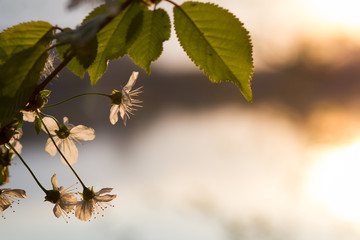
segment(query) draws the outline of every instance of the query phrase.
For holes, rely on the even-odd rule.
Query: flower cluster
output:
[[[89,188],[83,182],[72,166],[78,159],[79,154],[76,144],[82,141],[87,141],[94,140],[95,136],[95,129],[80,125],[76,126],[70,123],[68,117],[63,117],[63,123],[60,123],[55,117],[47,115],[41,111],[47,103],[50,91],[44,90],[31,98],[23,110],[11,121],[5,126],[0,126],[0,185],[9,182],[9,167],[13,158],[17,155],[30,173],[38,185],[45,192],[45,201],[54,204],[53,211],[54,215],[58,218],[62,217],[66,221],[70,218],[69,214],[74,213],[75,217],[82,221],[87,221],[99,214],[103,216],[102,212],[109,206],[114,206],[109,203],[116,198],[116,194],[110,194],[113,188],[103,188],[96,192],[94,191],[93,187]],[[22,128],[23,120],[34,124],[35,129],[38,135],[43,130],[49,137],[45,145],[45,151],[54,157],[58,151],[59,152],[62,162],[69,167],[81,184],[83,189],[82,193],[74,193],[72,187],[66,188],[59,186],[55,173],[51,178],[52,189],[48,190],[43,187],[21,155],[22,146],[18,140],[22,134]],[[110,98],[111,102],[110,116],[109,117],[111,124],[117,123],[120,115],[125,126],[137,107],[141,107],[141,101],[136,98],[142,91],[142,87],[132,90],[140,73],[134,71],[125,86],[120,91],[114,90],[110,95],[98,93],[92,93],[95,95],[101,95]],[[26,198],[25,190],[4,188],[0,190],[0,212],[2,217],[5,218],[3,213],[6,209],[11,208],[13,203],[18,203],[20,198]],[[70,99],[80,96],[88,95],[90,94],[80,94]],[[56,106],[66,101],[52,105]]]
[[[53,209],[54,215],[58,218],[61,216],[66,220],[65,218],[69,218],[69,213],[75,209],[75,216],[79,219],[83,221],[89,221],[93,213],[98,213],[105,209],[102,207],[103,203],[107,203],[116,198],[116,195],[108,195],[110,194],[103,195],[101,194],[108,193],[113,189],[107,188],[102,189],[98,192],[94,193],[93,188],[85,188],[82,194],[80,193],[82,200],[78,201],[78,200],[73,192],[69,192],[69,188],[59,187],[58,188],[58,184],[55,173],[51,179],[53,190],[48,190],[46,195],[45,200],[55,204]]]

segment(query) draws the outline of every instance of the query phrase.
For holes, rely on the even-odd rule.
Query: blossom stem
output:
[[[42,113],[43,112],[38,112],[43,116],[48,117],[53,119],[56,123],[59,128],[60,128],[60,124],[56,118],[54,116]],[[41,119],[40,116],[39,118]]]
[[[87,188],[83,182],[75,171],[66,158],[56,144],[51,134],[40,115],[39,111],[37,110],[36,109],[36,113],[45,129],[51,140],[59,153],[69,167],[72,171],[83,187],[83,188]]]
[[[15,152],[15,153],[20,159],[30,173],[34,179],[35,181],[38,185],[45,193],[46,195],[48,191],[43,187],[34,174],[30,168],[27,164],[22,157],[10,143],[6,143],[6,146],[11,149],[11,150]]]
[[[91,92],[89,93],[85,93],[79,94],[68,99],[62,101],[55,104],[49,105],[50,106],[46,106],[42,107],[45,108],[43,109],[50,108],[57,106],[74,99],[82,96],[91,95],[96,95],[108,97],[111,99],[111,96],[107,94]]]

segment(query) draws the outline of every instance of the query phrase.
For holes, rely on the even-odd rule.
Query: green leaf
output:
[[[0,33],[0,65],[4,64],[11,56],[15,54],[33,46],[47,33],[52,26],[50,23],[42,21],[35,22],[30,22],[22,23],[7,29]]]
[[[126,53],[128,49],[134,41],[136,36],[140,29],[141,25],[136,23],[142,22],[143,8],[138,5],[135,1],[127,7],[122,13],[117,16],[108,24],[104,28],[99,31],[97,35],[98,41],[98,46],[97,55],[92,65],[88,68],[88,72],[91,80],[91,84],[94,85],[106,71],[108,61],[122,57]],[[90,14],[91,17],[94,14]]]
[[[74,30],[66,29],[62,32],[55,35],[55,38],[59,41],[56,43],[69,43],[56,47],[61,60],[64,60],[71,49],[76,51],[76,58],[71,60],[67,65],[67,68],[81,78],[83,78],[86,70],[93,62],[95,60],[97,52],[97,41],[96,34],[100,27],[106,19],[106,14],[101,13],[91,18],[86,19],[81,26]]]
[[[230,81],[236,84],[239,88],[241,92],[248,101],[252,101],[252,93],[250,85],[250,81],[252,77],[253,71],[252,45],[248,31],[244,28],[242,23],[232,14],[226,10],[210,3],[186,2],[179,6],[174,6],[174,23],[177,36],[180,43],[183,48],[192,61],[208,76],[211,81],[217,83],[225,81]]]
[[[80,62],[79,57],[75,57],[77,58],[74,58],[68,63],[66,67],[76,75],[82,79],[84,77],[86,70],[83,63],[82,65]],[[93,18],[97,17],[99,15],[104,15],[107,11],[106,5],[101,5],[97,7],[86,17],[85,18],[82,23],[89,21]],[[63,61],[70,52],[70,51],[72,47],[69,43],[64,45],[60,45],[57,47],[57,51],[61,60]],[[71,29],[63,29],[66,31],[71,31]],[[57,44],[63,43],[62,42],[58,40]],[[96,48],[96,52],[97,54],[97,50]]]
[[[163,42],[170,38],[171,28],[170,19],[167,13],[162,9],[158,9],[154,11],[144,10],[144,18],[142,28],[140,33],[136,40],[133,44],[128,51],[129,55],[134,61],[138,65],[144,69],[149,75],[150,71],[150,66],[151,62],[155,61],[161,54],[163,50]]]
[[[1,78],[0,85],[0,126],[4,126],[9,121],[25,106],[32,94],[39,80],[47,59],[48,57],[47,49],[53,38],[53,30],[51,26],[48,30],[35,45],[12,55],[4,64],[0,66],[0,74]]]
[[[0,47],[0,65],[6,61],[7,57],[7,55],[4,49]],[[1,41],[0,43],[1,45]]]
[[[40,118],[36,116],[34,122],[34,127],[37,135],[40,133],[41,129],[41,123],[42,125],[41,120]]]
[[[95,8],[83,19],[82,23],[84,23],[100,15],[106,14],[108,11],[107,6],[104,4],[101,5]]]
[[[85,44],[84,46],[76,48],[76,57],[81,65],[86,69],[93,63],[96,57],[97,53],[97,48],[98,44],[97,39],[98,38],[94,37]]]
[[[105,21],[107,17],[106,14],[100,14],[98,15],[93,17],[86,21],[81,25],[74,30],[64,31],[55,35],[55,38],[65,43],[69,43],[74,46],[77,47],[82,47],[85,45],[95,37],[100,27]]]
[[[85,78],[84,77],[86,70],[81,63],[80,63],[78,58],[74,58],[65,66],[76,75],[81,78]],[[70,51],[71,47],[71,45],[67,44],[63,45],[61,45],[57,46],[56,50],[57,50],[59,56],[61,61],[62,61],[66,58]],[[62,43],[59,41],[57,41],[57,44]]]

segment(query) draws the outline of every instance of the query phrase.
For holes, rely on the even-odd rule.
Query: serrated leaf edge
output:
[[[194,26],[195,28],[205,40],[206,40],[205,36],[203,34],[198,28],[192,20],[187,14],[181,7],[180,5],[175,5],[175,8],[177,8],[184,13],[184,14]],[[235,15],[226,9],[219,6],[219,5],[212,3],[206,2],[208,3],[198,2],[194,2],[192,3],[201,4],[208,4],[219,8],[226,11],[226,12],[230,14],[242,24],[242,26],[244,25]],[[187,55],[196,66],[201,70],[205,72],[206,73],[204,68],[198,65],[189,55],[180,42],[178,34],[175,27],[175,32],[177,36],[179,42],[182,48]],[[250,96],[244,93],[243,86],[239,85],[241,84],[236,82],[235,83],[240,89],[240,90],[246,99],[250,102],[252,102],[252,94],[250,91]],[[247,88],[248,86],[251,90],[251,81],[254,71],[254,66],[253,63],[251,69],[249,76],[247,80]],[[253,61],[252,43],[249,31],[244,27],[245,30],[249,39],[249,41],[251,48],[251,57]],[[224,64],[231,74],[236,78],[231,69],[228,68],[227,64],[224,63]],[[223,61],[222,59],[215,50],[209,45],[214,52],[216,53],[219,58]],[[232,82],[231,80],[224,80],[222,81]],[[192,1],[182,3],[191,3]],[[207,76],[211,79],[212,80],[211,76]],[[216,81],[215,83],[220,83]],[[175,19],[174,17],[174,21],[175,23]],[[209,41],[204,41],[207,42]]]

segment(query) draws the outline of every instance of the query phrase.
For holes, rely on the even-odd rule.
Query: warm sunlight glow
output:
[[[359,12],[360,6],[360,0],[341,0],[343,1],[335,0],[306,0],[306,4],[309,11],[313,14],[315,18],[336,25],[341,25],[347,27],[355,27],[360,28],[360,16]]]
[[[310,172],[308,177],[307,188],[308,194],[315,200],[326,207],[326,208],[342,217],[344,217],[349,220],[360,222],[360,142],[359,142],[344,148],[331,151],[316,163],[315,163]]]

